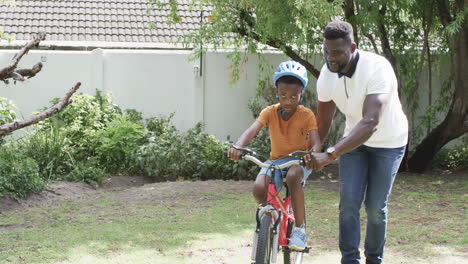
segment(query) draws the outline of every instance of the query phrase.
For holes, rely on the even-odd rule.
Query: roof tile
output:
[[[167,8],[151,10],[148,15],[147,10],[150,6],[148,0],[106,0],[102,1],[94,0],[65,0],[61,1],[43,0],[18,0],[15,7],[6,7],[4,3],[0,3],[0,23],[6,33],[13,36],[18,40],[29,40],[32,34],[45,30],[48,40],[81,41],[141,42],[153,43],[158,42],[175,42],[177,38],[193,32],[199,28],[200,13],[189,9],[188,0],[179,1],[179,9],[178,14],[182,16],[182,23],[170,25],[165,23],[169,12]],[[149,22],[155,22],[156,29],[149,28]],[[208,11],[203,14],[208,14],[210,7],[203,7]]]

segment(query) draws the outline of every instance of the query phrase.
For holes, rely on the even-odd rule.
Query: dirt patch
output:
[[[91,200],[98,195],[105,193],[109,193],[111,199],[118,201],[146,201],[151,202],[177,198],[185,200],[195,199],[202,193],[210,192],[215,193],[232,194],[250,192],[252,187],[252,181],[225,181],[221,180],[199,181],[195,182],[187,181],[165,182],[155,182],[153,178],[140,176],[114,176],[107,179],[97,188],[88,184],[76,182],[58,182],[50,184],[46,190],[39,193],[29,194],[25,199],[16,199],[0,198],[0,213],[12,210],[43,206],[53,206],[58,204],[62,201],[72,200],[73,201],[84,201]],[[311,175],[306,186],[311,185],[317,185],[334,191],[338,190],[335,182],[338,176],[338,169],[337,164],[331,164],[322,171]]]
[[[161,182],[155,183],[151,178],[136,176],[132,177],[126,176],[114,176],[109,178],[98,188],[84,183],[70,182],[59,182],[50,184],[46,190],[39,193],[30,194],[25,199],[16,199],[0,198],[0,213],[8,211],[34,207],[49,206],[53,206],[58,204],[62,201],[72,200],[73,201],[85,201],[92,200],[97,196],[107,193],[112,200],[124,202],[139,201],[158,202],[162,200],[186,200],[195,199],[203,193],[213,193],[232,194],[250,192],[252,183],[251,181],[228,181],[218,180],[193,182],[189,181],[165,182]]]

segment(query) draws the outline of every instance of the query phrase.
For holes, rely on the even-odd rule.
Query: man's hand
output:
[[[315,170],[322,170],[325,166],[329,164],[333,161],[333,157],[329,154],[324,152],[320,153],[312,153],[311,161],[312,165],[312,168]]]
[[[242,153],[243,152],[234,148],[230,148],[227,152],[227,157],[236,162],[239,160]]]

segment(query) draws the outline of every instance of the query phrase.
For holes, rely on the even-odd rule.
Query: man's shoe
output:
[[[305,232],[305,228],[303,224],[301,227],[294,227],[293,231],[292,232],[288,247],[292,250],[301,251],[305,250],[307,243],[307,235]]]

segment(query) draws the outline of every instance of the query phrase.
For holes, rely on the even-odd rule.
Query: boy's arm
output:
[[[244,147],[253,140],[253,139],[259,132],[263,126],[259,121],[255,121],[249,128],[245,130],[243,134],[242,134],[234,145],[238,147]],[[234,161],[238,161],[242,152],[233,148],[230,148],[227,153],[228,157]]]

